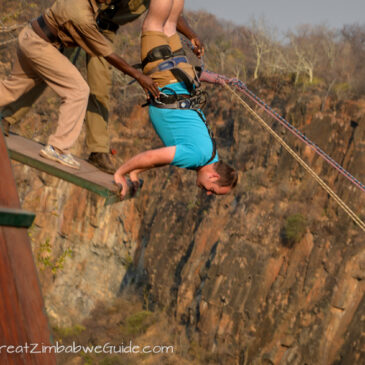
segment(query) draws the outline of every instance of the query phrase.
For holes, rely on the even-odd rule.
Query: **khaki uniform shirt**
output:
[[[65,47],[72,47],[79,46],[85,50],[89,55],[106,57],[114,52],[112,45],[100,32],[97,27],[96,20],[99,10],[96,0],[56,0],[54,4],[45,12],[44,16],[45,20],[49,25],[57,34],[59,38]]]
[[[119,25],[123,25],[130,22],[135,20],[141,15],[148,9],[150,4],[150,0],[122,0],[115,5],[117,10],[115,12],[111,11],[102,12],[101,18],[106,19],[114,23]]]

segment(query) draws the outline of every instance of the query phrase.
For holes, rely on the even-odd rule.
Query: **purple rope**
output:
[[[293,134],[309,146],[319,155],[326,161],[355,185],[365,193],[365,185],[353,176],[338,163],[333,159],[301,132],[276,112],[267,104],[250,90],[247,87],[243,82],[237,79],[230,79],[223,75],[217,75],[217,81],[221,79],[228,84],[236,87],[249,98],[253,101],[276,120]],[[213,73],[209,71],[205,72]]]
[[[216,75],[216,80],[217,84],[221,80],[230,85],[234,86],[238,89],[270,115],[293,134],[309,146],[319,155],[332,166],[362,191],[365,192],[365,185],[352,175],[326,153],[319,147],[308,138],[300,131],[292,125],[289,122],[276,112],[267,104],[250,90],[247,87],[241,80],[235,79],[231,79],[223,75],[217,74],[208,70],[204,70],[205,72]],[[194,48],[191,43],[186,38],[182,38],[183,42],[189,47],[193,50]],[[202,58],[201,63],[202,70],[204,68],[204,62]]]

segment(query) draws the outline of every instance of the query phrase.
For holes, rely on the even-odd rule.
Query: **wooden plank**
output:
[[[117,192],[117,188],[113,182],[113,176],[103,172],[80,158],[75,157],[80,164],[80,170],[73,169],[56,162],[44,158],[39,155],[39,151],[43,148],[42,144],[36,142],[15,134],[10,134],[6,141],[11,159],[15,160],[57,177],[93,192],[105,198],[105,205],[111,204],[120,201]]]
[[[5,239],[5,235],[1,226],[0,229],[0,286],[1,290],[0,305],[0,313],[5,314],[6,316],[6,321],[2,320],[0,322],[0,346],[23,344],[27,341],[26,333],[26,329],[24,325],[23,314],[17,296],[17,292],[11,267],[9,261],[7,246]],[[32,363],[29,354],[24,354],[24,357],[15,357],[3,350],[0,353],[0,364],[17,364]]]
[[[29,228],[32,224],[35,218],[35,214],[30,212],[25,211],[21,209],[14,209],[3,207],[0,206],[0,226],[11,226],[16,227]]]
[[[5,237],[5,228],[0,226],[0,286],[2,294],[0,297],[0,313],[6,316],[6,320],[0,320],[0,346],[21,345],[25,344],[28,339],[26,335],[26,329],[22,309],[20,305],[14,278],[14,274],[10,265]],[[9,353],[3,349],[0,352],[0,364],[35,364],[28,353],[20,354],[17,355]]]
[[[26,331],[25,333],[28,343],[51,345],[52,339],[45,311],[42,295],[30,244],[26,228],[2,227],[7,245],[8,254],[10,266],[12,270],[17,293],[16,299],[21,307],[23,317],[22,321]],[[55,358],[55,354],[50,354],[42,353],[37,356],[31,355],[34,364],[51,365],[56,363]]]
[[[37,273],[29,240],[26,229],[2,226],[0,230],[0,335],[0,346],[23,346],[23,353],[7,354],[3,348],[0,354],[0,364],[56,365],[55,353],[30,354],[26,352],[25,345],[36,344],[50,346],[52,342]],[[15,182],[3,134],[0,131],[0,205],[14,209],[21,209]]]

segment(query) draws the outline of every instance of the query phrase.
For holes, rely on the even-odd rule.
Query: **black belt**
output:
[[[149,102],[150,104],[161,108],[170,109],[201,109],[205,106],[207,99],[207,95],[205,91],[199,90],[194,90],[192,95],[186,94],[176,94],[175,91],[167,86],[166,86],[161,89],[159,98],[151,98]],[[173,94],[167,94],[163,91],[169,91]]]
[[[119,26],[119,25],[105,19],[103,19],[99,17],[97,20],[97,24],[100,29],[103,30],[107,30],[111,31],[115,33],[118,30]]]
[[[155,99],[152,101],[155,103],[160,103],[164,105],[174,104],[175,102],[179,102],[183,100],[190,99],[191,97],[190,95],[186,94],[174,94],[172,95],[161,93],[158,99],[157,100]]]
[[[42,15],[40,15],[37,19],[37,21],[40,27],[50,42],[53,43],[60,42],[60,39],[55,35],[54,35],[45,21]]]

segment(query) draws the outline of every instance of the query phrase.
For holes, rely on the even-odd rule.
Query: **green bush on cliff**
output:
[[[67,257],[72,257],[72,249],[67,249],[61,253],[58,257],[52,257],[52,247],[48,238],[45,242],[40,244],[37,256],[37,261],[40,265],[40,270],[44,270],[46,268],[50,268],[52,273],[55,274],[64,267],[65,261]]]
[[[86,330],[86,329],[83,325],[77,324],[71,327],[54,328],[54,330],[57,334],[59,336],[63,338],[72,337],[78,336],[80,334]]]
[[[133,314],[127,318],[125,328],[126,332],[130,335],[135,335],[143,333],[147,330],[148,327],[154,323],[153,313],[149,311],[144,310]]]
[[[283,237],[285,244],[291,247],[292,246],[296,243],[300,241],[304,235],[306,230],[307,224],[305,217],[304,218],[300,213],[289,216],[287,219],[285,225],[283,229]]]

